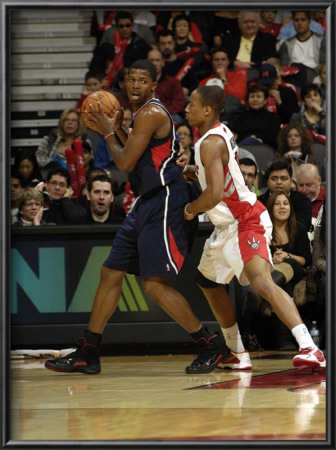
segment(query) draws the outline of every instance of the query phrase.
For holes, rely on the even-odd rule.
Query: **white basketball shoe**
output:
[[[299,349],[299,354],[293,358],[293,364],[296,368],[300,369],[304,368],[321,369],[325,369],[326,365],[326,361],[322,351],[316,347],[315,348],[310,347],[306,348]]]
[[[246,349],[244,352],[238,353],[234,352],[231,350],[230,354],[227,359],[223,361],[218,364],[217,368],[221,369],[244,370],[251,370],[252,368],[249,352]]]

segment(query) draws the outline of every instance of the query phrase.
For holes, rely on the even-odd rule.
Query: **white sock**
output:
[[[307,328],[304,324],[300,324],[296,326],[291,330],[291,331],[298,344],[300,349],[303,348],[311,347],[312,348],[316,348],[316,345],[315,345]]]
[[[238,353],[244,352],[245,348],[242,341],[238,325],[236,322],[235,325],[231,327],[226,329],[222,328],[221,329],[227,345],[233,352]]]

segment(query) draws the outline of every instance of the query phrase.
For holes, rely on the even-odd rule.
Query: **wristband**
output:
[[[185,205],[184,212],[187,216],[195,216],[195,213],[188,213],[187,210],[187,206],[191,204],[189,203]]]
[[[106,135],[104,137],[105,140],[109,137],[116,134],[114,133],[116,132],[111,132]]]

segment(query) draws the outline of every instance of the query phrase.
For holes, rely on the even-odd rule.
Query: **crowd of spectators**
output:
[[[34,153],[23,150],[17,152],[11,174],[11,221],[14,226],[120,223],[128,212],[135,197],[128,180],[122,186],[123,190],[115,195],[113,179],[118,170],[111,157],[103,138],[85,127],[80,115],[81,104],[89,93],[105,88],[115,94],[124,110],[124,127],[128,132],[132,121],[132,113],[126,91],[128,68],[136,59],[149,59],[156,67],[158,84],[155,96],[163,102],[172,116],[189,159],[193,163],[193,146],[199,136],[185,120],[185,109],[191,92],[198,86],[215,84],[221,87],[226,95],[226,104],[220,118],[233,132],[240,148],[247,153],[241,162],[242,172],[247,185],[270,210],[272,217],[278,217],[275,226],[281,223],[277,210],[283,202],[297,223],[295,230],[303,228],[308,235],[313,251],[314,227],[320,226],[326,195],[325,167],[314,153],[314,143],[326,144],[326,121],[327,117],[326,88],[325,11],[267,11],[244,10],[240,11],[99,11],[93,13],[91,32],[98,39],[83,81],[83,92],[71,109],[66,109],[60,114],[58,126],[45,136]],[[84,170],[78,195],[74,189],[67,156],[70,148],[76,158],[75,143],[78,138],[81,142]],[[274,158],[266,174],[266,185],[260,185],[258,164],[253,155],[254,144],[270,146],[274,151]],[[273,254],[278,255],[283,243],[275,233]],[[299,262],[303,279],[311,258],[304,257],[305,263]],[[293,254],[289,241],[285,250]],[[318,244],[322,235],[319,229]]]

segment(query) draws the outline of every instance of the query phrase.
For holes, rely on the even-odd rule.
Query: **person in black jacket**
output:
[[[78,213],[78,209],[76,204],[72,199],[73,191],[71,187],[71,178],[69,172],[64,168],[59,166],[52,169],[47,173],[46,182],[44,183],[40,183],[36,188],[43,193],[45,199],[48,199],[48,205],[44,204],[44,208],[42,220],[48,223],[54,223],[58,225],[66,225],[72,223],[75,219]]]
[[[157,34],[157,45],[165,60],[165,65],[163,71],[164,74],[177,78],[181,83],[186,97],[188,97],[193,90],[197,87],[199,81],[195,70],[192,63],[188,58],[178,57],[175,50],[176,42],[174,34],[171,30],[163,29]]]
[[[127,11],[121,11],[116,14],[115,19],[116,28],[120,35],[121,40],[126,40],[128,41],[126,49],[123,55],[123,65],[128,68],[135,60],[146,58],[148,52],[152,47],[143,39],[133,31],[134,27],[134,22],[132,14]],[[113,61],[116,53],[114,44],[107,42],[103,42],[95,49],[92,60],[89,65],[89,70],[94,71],[97,73],[105,73],[106,69],[108,66],[109,62]]]
[[[266,173],[267,184],[268,188],[266,192],[258,196],[258,200],[262,202],[266,206],[269,198],[272,193],[278,191],[283,191],[290,196],[295,214],[296,220],[304,226],[307,232],[311,229],[312,206],[311,203],[307,197],[301,193],[291,188],[292,172],[292,168],[289,161],[283,160],[278,160],[270,165]]]
[[[114,200],[114,195],[112,189],[112,184],[111,180],[107,175],[99,174],[90,179],[88,183],[88,188],[87,197],[89,204],[89,209],[83,208],[81,212],[78,215],[74,222],[76,224],[121,224],[126,216],[126,214],[122,206],[116,204]]]
[[[280,131],[281,125],[281,121],[280,117],[277,113],[268,111],[265,107],[268,99],[268,91],[263,85],[252,83],[248,86],[246,97],[246,110],[241,113],[240,115],[229,122],[229,127],[235,135],[238,145],[241,146],[245,144],[265,144],[269,145],[275,149],[276,145],[277,137]]]
[[[272,35],[265,33],[259,30],[260,16],[258,11],[241,10],[239,14],[238,19],[238,23],[239,31],[222,35],[220,45],[226,47],[229,51],[230,55],[229,55],[232,67],[237,68],[258,69],[265,60],[271,57],[277,57],[276,40]]]

